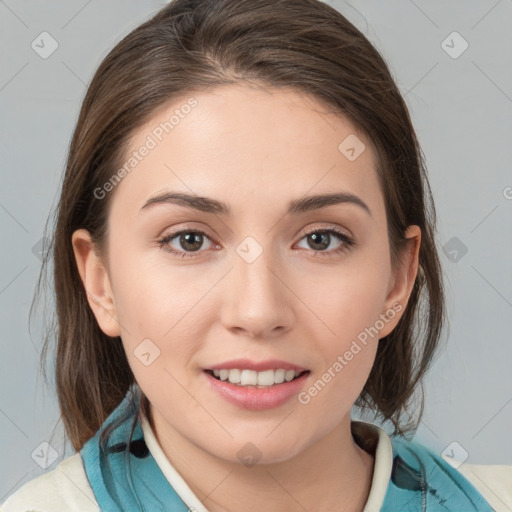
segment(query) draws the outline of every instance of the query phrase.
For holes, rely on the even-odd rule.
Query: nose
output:
[[[293,295],[287,282],[287,273],[282,270],[283,266],[274,258],[270,251],[264,251],[252,262],[235,253],[233,257],[233,266],[224,283],[221,315],[221,320],[225,328],[237,335],[243,335],[256,338],[266,339],[281,336],[291,328],[294,322]]]

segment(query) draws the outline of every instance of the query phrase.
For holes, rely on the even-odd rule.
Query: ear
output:
[[[103,262],[97,254],[89,232],[84,229],[79,229],[72,234],[72,244],[79,273],[84,286],[89,304],[102,331],[107,335],[113,337],[120,336],[121,331],[116,315],[115,304],[109,276]]]
[[[388,292],[385,303],[385,311],[382,313],[387,316],[388,320],[379,334],[379,338],[383,338],[393,331],[404,312],[415,282],[419,266],[419,252],[421,241],[421,231],[419,227],[415,225],[410,225],[407,230],[405,236],[407,240],[400,255],[400,262],[398,266],[392,274],[389,283]]]

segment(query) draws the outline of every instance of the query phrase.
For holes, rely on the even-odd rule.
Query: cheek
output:
[[[316,350],[321,356],[323,370],[316,377],[322,380],[316,387],[321,388],[325,383],[322,378],[323,371],[328,373],[325,377],[327,391],[319,402],[334,400],[340,405],[349,405],[350,401],[356,399],[365,383],[372,368],[379,342],[379,331],[382,327],[379,315],[385,312],[385,302],[389,276],[388,261],[384,258],[379,258],[368,252],[352,259],[349,264],[332,267],[329,272],[315,280],[316,286],[303,287],[301,293],[305,303],[311,305],[314,315],[310,330],[310,337],[315,340]]]
[[[360,301],[354,304],[350,301],[336,309],[331,305],[331,317],[325,316],[335,334],[330,333],[330,336],[315,336],[315,346],[317,353],[321,355],[321,363],[310,386],[305,391],[302,402],[311,401],[314,408],[319,411],[329,409],[333,411],[333,418],[339,420],[342,411],[349,410],[361,392],[373,366],[379,342],[378,330],[374,327],[376,314],[372,315],[367,307],[362,307]]]
[[[312,378],[309,384],[298,396],[298,400],[306,413],[307,418],[323,418],[322,427],[326,432],[338,424],[346,414],[350,411],[365,385],[371,371],[377,348],[377,340],[365,345],[358,342],[340,344],[339,349],[332,351],[323,369]]]
[[[199,311],[206,316],[201,300],[208,288],[204,278],[193,284],[183,274],[172,272],[161,265],[152,265],[144,266],[142,260],[131,262],[125,260],[116,267],[115,279],[117,284],[115,292],[116,315],[122,327],[122,338],[126,353],[136,377],[146,378],[146,373],[159,374],[168,369],[172,372],[184,373],[187,363],[198,349],[204,337],[197,315]],[[146,367],[143,362],[153,361]]]
[[[299,280],[300,285],[296,288],[298,296],[302,298],[314,317],[314,325],[322,330],[329,346],[336,346],[341,349],[346,342],[355,337],[363,330],[374,325],[380,314],[384,312],[389,276],[386,265],[378,262],[364,261],[361,257],[361,261],[330,268],[321,272],[317,272],[314,279]]]
[[[159,338],[164,336],[198,301],[206,288],[205,279],[190,279],[192,274],[186,268],[183,272],[178,268],[172,268],[163,257],[155,258],[136,252],[130,253],[128,249],[123,255],[119,254],[113,273],[113,279],[116,284],[115,293],[116,313],[125,321],[127,330],[134,330],[140,332],[146,330]]]

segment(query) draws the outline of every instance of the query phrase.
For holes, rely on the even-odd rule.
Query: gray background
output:
[[[479,464],[512,464],[510,429],[512,422],[511,329],[512,307],[512,202],[511,143],[512,79],[511,52],[512,0],[453,1],[363,0],[350,2],[334,1],[328,2],[348,17],[382,52],[408,104],[426,159],[439,217],[439,244],[446,273],[450,330],[444,333],[446,347],[426,379],[426,410],[415,438],[436,450]],[[2,245],[0,271],[0,321],[2,328],[0,423],[0,502],[25,482],[54,467],[63,458],[74,453],[64,441],[54,388],[47,389],[38,371],[41,314],[28,332],[28,312],[41,262],[37,255],[45,221],[57,195],[70,137],[87,84],[97,66],[116,41],[166,3],[158,0],[30,1],[0,0],[0,36],[2,46],[0,68],[0,153],[1,157],[0,224]],[[46,30],[58,44],[57,50],[44,60],[32,47]],[[51,48],[49,39],[45,39],[45,50]],[[468,48],[458,56],[467,41]]]

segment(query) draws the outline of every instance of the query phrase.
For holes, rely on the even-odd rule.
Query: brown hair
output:
[[[53,246],[56,322],[46,331],[41,361],[45,360],[49,340],[56,338],[56,385],[62,420],[74,449],[78,450],[92,437],[135,382],[119,337],[113,339],[102,332],[90,308],[76,265],[70,237],[76,229],[86,228],[106,262],[107,219],[114,192],[99,201],[92,192],[106,183],[123,162],[131,135],[174,98],[232,83],[253,83],[263,87],[288,87],[311,95],[335,112],[346,116],[373,142],[378,158],[377,174],[384,194],[392,263],[396,266],[407,226],[415,224],[421,228],[420,269],[404,314],[393,332],[380,341],[372,371],[355,405],[393,423],[396,434],[404,435],[410,428],[416,429],[423,412],[422,378],[432,362],[446,317],[441,268],[434,238],[436,218],[423,157],[405,104],[383,58],[362,33],[335,9],[318,0],[174,0],[120,41],[104,59],[92,79],[83,102],[70,147],[50,245],[46,250],[36,295]],[[403,411],[409,411],[416,387],[421,388],[421,407],[417,420],[403,424]]]

